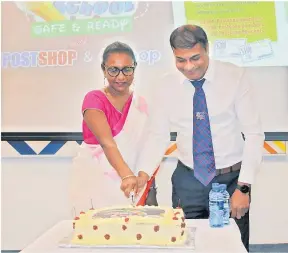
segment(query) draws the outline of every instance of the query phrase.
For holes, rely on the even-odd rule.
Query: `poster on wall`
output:
[[[288,51],[286,50],[288,38],[288,11],[287,2],[283,1],[231,1],[227,2],[223,1],[194,1],[178,2],[173,2],[174,22],[176,26],[184,24],[193,24],[198,25],[204,28],[208,35],[210,43],[210,52],[212,57],[219,60],[228,61],[241,66],[288,66]]]

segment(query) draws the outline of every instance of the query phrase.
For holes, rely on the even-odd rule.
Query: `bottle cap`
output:
[[[221,190],[225,191],[227,189],[227,185],[225,184],[220,184],[219,186]]]
[[[219,183],[212,183],[212,187],[213,189],[219,186]]]

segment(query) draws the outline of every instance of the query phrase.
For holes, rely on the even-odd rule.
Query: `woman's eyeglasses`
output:
[[[124,76],[129,76],[133,75],[135,68],[136,67],[125,67],[121,69],[120,69],[116,67],[109,67],[107,68],[106,69],[107,73],[112,77],[117,77],[120,73],[121,72],[122,72]]]

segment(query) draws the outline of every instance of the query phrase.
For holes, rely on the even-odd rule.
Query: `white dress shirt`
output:
[[[262,160],[262,156],[264,140],[264,134],[261,127],[260,119],[253,92],[253,88],[249,82],[245,73],[245,69],[231,64],[218,61],[210,60],[209,66],[204,78],[206,79],[203,85],[203,89],[205,93],[209,115],[214,152],[216,169],[226,168],[239,162],[242,161],[241,169],[238,181],[251,184],[254,182],[255,176]],[[156,95],[153,106],[150,107],[148,120],[146,130],[146,139],[143,145],[143,149],[138,159],[137,166],[138,171],[144,171],[151,176],[156,168],[161,162],[166,150],[170,143],[170,130],[177,131],[177,137],[176,141],[178,153],[178,159],[193,170],[193,97],[195,89],[191,82],[182,76],[182,82],[178,83],[172,83],[168,80]],[[241,132],[245,135],[245,141],[243,140]]]

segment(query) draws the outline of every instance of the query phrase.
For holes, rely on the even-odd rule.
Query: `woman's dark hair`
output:
[[[205,32],[201,27],[194,25],[184,25],[182,26],[177,28],[171,33],[170,38],[170,44],[173,50],[179,48],[184,49],[190,49],[194,47],[195,45],[199,43],[205,49],[207,48],[208,42],[207,34]]]
[[[135,56],[133,51],[130,46],[124,43],[118,41],[111,44],[106,47],[103,54],[101,67],[104,71],[105,67],[105,63],[107,60],[110,54],[115,53],[125,53],[129,55],[132,59],[134,63],[134,66],[138,65],[137,64]]]

